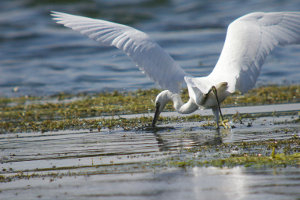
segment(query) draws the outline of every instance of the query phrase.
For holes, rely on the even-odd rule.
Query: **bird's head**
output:
[[[154,117],[152,122],[152,126],[154,127],[158,119],[160,114],[163,110],[167,103],[172,100],[172,97],[173,93],[168,90],[165,90],[163,91],[157,95],[155,102],[156,109]]]

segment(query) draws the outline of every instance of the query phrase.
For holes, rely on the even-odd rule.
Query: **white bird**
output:
[[[168,101],[172,101],[177,112],[184,114],[192,113],[198,109],[211,108],[216,118],[217,127],[219,127],[219,112],[222,115],[220,108],[220,103],[228,96],[236,91],[244,93],[253,88],[265,59],[268,54],[277,46],[300,43],[300,12],[269,12],[271,13],[257,12],[248,14],[241,17],[232,22],[228,27],[226,38],[220,57],[212,72],[208,76],[200,77],[194,77],[187,74],[164,50],[145,33],[131,27],[112,22],[84,17],[58,12],[52,12],[52,15],[58,23],[77,31],[99,42],[103,45],[114,46],[123,51],[134,61],[141,70],[163,88],[167,89],[158,94],[155,101],[156,109],[152,125],[154,126],[160,114],[164,108]],[[180,90],[184,83],[186,83],[190,99],[187,103],[183,103],[180,96]]]

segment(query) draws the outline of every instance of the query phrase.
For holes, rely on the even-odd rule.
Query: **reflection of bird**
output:
[[[224,46],[219,59],[214,69],[208,76],[202,77],[193,77],[186,74],[183,70],[159,45],[149,38],[147,34],[133,28],[120,24],[57,12],[51,13],[59,23],[71,28],[99,42],[104,45],[114,46],[124,51],[136,63],[138,67],[163,88],[168,89],[161,92],[156,98],[156,110],[153,122],[153,127],[167,102],[173,101],[175,109],[180,113],[191,113],[200,108],[211,108],[216,118],[217,126],[220,112],[222,121],[222,116],[220,108],[220,103],[229,95],[238,90],[243,93],[246,92],[254,86],[266,56],[278,45],[294,44],[300,42],[300,12],[284,12],[264,13],[260,12],[248,14],[237,19],[229,25]],[[190,98],[188,102],[184,104],[180,97],[179,92],[183,83],[187,85]]]

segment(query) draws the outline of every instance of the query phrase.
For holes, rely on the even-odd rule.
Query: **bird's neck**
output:
[[[197,110],[198,108],[198,107],[191,98],[190,98],[188,102],[184,104],[183,103],[179,94],[172,94],[171,99],[173,101],[173,105],[176,111],[182,114],[188,114],[193,112]]]

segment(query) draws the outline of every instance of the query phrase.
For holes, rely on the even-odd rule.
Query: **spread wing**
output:
[[[184,80],[185,73],[183,70],[157,43],[150,39],[148,35],[131,27],[106,21],[73,15],[57,12],[52,12],[52,15],[57,22],[58,23],[77,31],[99,42],[101,45],[114,46],[123,51],[133,60],[142,71],[163,88],[167,89],[173,92],[179,92],[180,89]]]
[[[277,46],[281,45],[296,44],[300,43],[300,12],[282,12],[264,13],[260,12],[258,13],[251,13],[241,17],[232,22],[228,27],[227,34],[224,46],[219,59],[212,73],[207,77],[211,83],[216,84],[222,82],[228,82],[228,91],[231,92],[238,90],[242,92],[246,92],[254,86],[262,66],[267,55]]]

